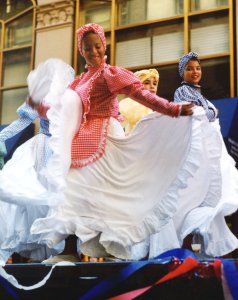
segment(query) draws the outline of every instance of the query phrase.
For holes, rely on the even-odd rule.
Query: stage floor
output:
[[[83,295],[105,279],[117,280],[123,269],[128,266],[131,262],[120,262],[84,263],[80,262],[72,266],[57,266],[53,271],[48,281],[44,286],[34,290],[26,291],[15,288],[11,285],[4,285],[4,282],[0,282],[0,300],[9,300],[13,299],[28,300],[79,300],[83,298]],[[205,276],[202,278],[194,273],[189,276],[182,276],[158,285],[154,287],[144,295],[135,299],[164,300],[224,300],[221,282],[214,276]],[[169,272],[169,264],[163,264],[153,261],[134,273],[129,277],[101,295],[95,295],[87,299],[105,299],[137,289],[151,285]],[[20,284],[26,286],[32,285],[42,280],[51,269],[51,265],[44,265],[40,264],[9,264],[4,267],[7,273],[14,275]],[[11,295],[9,289],[15,292],[18,297]]]

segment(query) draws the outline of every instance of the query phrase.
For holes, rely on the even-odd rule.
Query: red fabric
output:
[[[199,266],[199,262],[196,260],[190,257],[188,257],[185,261],[174,270],[170,272],[150,286],[132,291],[127,293],[122,294],[118,296],[110,298],[109,300],[130,300],[135,298],[141,295],[156,285],[162,283],[180,276],[194,269]]]
[[[221,260],[217,259],[215,259],[213,264],[214,270],[214,272],[217,278],[220,279],[221,279],[221,274],[222,276],[221,271]]]
[[[166,100],[155,95],[144,89],[143,85],[137,77],[131,72],[125,69],[108,65],[104,61],[100,66],[94,67],[88,66],[88,72],[84,73],[79,77],[75,79],[70,88],[76,91],[82,100],[84,112],[82,124],[79,130],[73,139],[72,148],[72,162],[71,167],[76,168],[83,167],[93,162],[101,157],[105,151],[107,135],[110,117],[118,118],[118,105],[117,94],[124,94],[156,111],[175,117],[179,115],[180,109],[180,105],[175,103],[171,103]]]

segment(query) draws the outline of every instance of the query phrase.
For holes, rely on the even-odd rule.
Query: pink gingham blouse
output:
[[[138,102],[154,110],[173,117],[179,117],[181,105],[170,102],[151,93],[145,89],[139,79],[131,72],[122,68],[108,65],[104,62],[98,67],[87,66],[88,71],[76,78],[70,86],[71,89],[77,92],[80,97],[83,104],[83,119],[80,127],[73,139],[71,150],[71,168],[78,168],[84,167],[100,158],[105,151],[109,123],[110,117],[118,118],[118,105],[117,94],[124,94]]]

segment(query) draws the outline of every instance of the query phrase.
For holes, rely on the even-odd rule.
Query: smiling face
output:
[[[154,78],[156,77],[151,77],[147,79],[143,82],[143,84],[145,89],[151,91],[149,92],[156,94],[157,92],[158,82],[159,81]]]
[[[184,81],[185,81],[194,85],[196,85],[200,82],[202,75],[201,67],[199,62],[196,60],[190,60],[187,64],[184,71],[183,77]]]
[[[83,56],[85,59],[87,64],[91,66],[99,66],[102,62],[104,58],[105,52],[105,50],[101,40],[98,34],[91,32],[90,32],[83,37],[82,42],[82,52]]]

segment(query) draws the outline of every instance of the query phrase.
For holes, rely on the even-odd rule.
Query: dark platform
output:
[[[124,268],[129,265],[129,262],[105,262],[101,263],[79,263],[74,266],[58,266],[54,269],[50,278],[44,286],[35,290],[27,291],[22,290],[11,287],[21,300],[79,300],[88,291],[101,281],[107,278],[112,278]],[[189,276],[185,276],[174,279],[156,286],[144,295],[135,299],[164,300],[224,300],[221,282],[214,276],[206,276],[202,278],[194,273]],[[108,292],[101,296],[96,296],[89,299],[106,299],[136,289],[149,286],[168,273],[168,264],[157,263],[153,261],[116,286]],[[39,264],[12,264],[5,267],[7,273],[14,275],[20,284],[28,286],[36,283],[43,279],[50,270],[50,266]],[[1,283],[0,288],[0,300],[10,300],[15,299]]]

